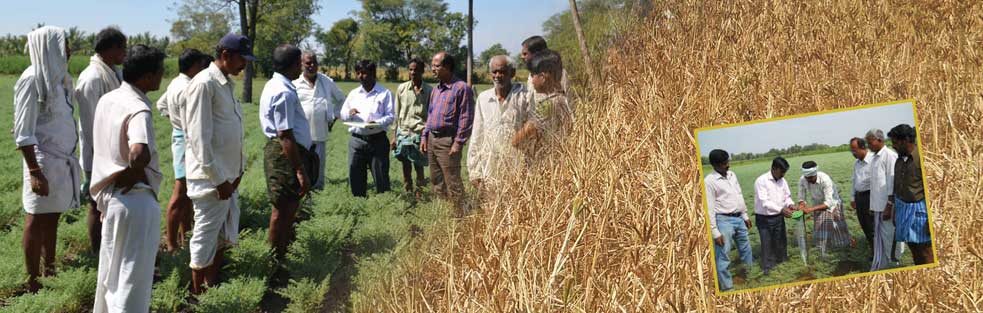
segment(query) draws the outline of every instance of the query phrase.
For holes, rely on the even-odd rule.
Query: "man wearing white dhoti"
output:
[[[192,220],[192,201],[187,195],[185,160],[186,143],[181,116],[183,114],[184,106],[181,95],[192,77],[208,67],[214,61],[212,57],[196,49],[186,49],[180,55],[178,62],[180,73],[169,84],[165,92],[158,100],[157,107],[161,114],[169,118],[172,127],[171,136],[172,164],[175,182],[172,194],[167,206],[166,233],[166,247],[168,252],[173,252],[180,246],[184,246],[185,234],[191,230]]]
[[[221,265],[224,248],[235,245],[238,239],[239,210],[236,191],[244,171],[245,157],[243,150],[244,129],[242,108],[234,96],[234,84],[228,75],[237,75],[245,66],[247,61],[254,61],[251,42],[244,36],[230,33],[221,39],[216,49],[215,61],[206,69],[196,75],[187,86],[181,96],[186,107],[182,116],[186,138],[187,195],[194,203],[194,222],[190,244],[190,266],[192,270],[192,290],[194,294],[202,293],[206,285],[215,285]]]
[[[43,254],[45,262],[44,275],[53,274],[59,215],[71,208],[78,207],[79,199],[80,172],[77,158],[74,156],[77,139],[73,114],[74,110],[71,100],[72,81],[67,71],[70,52],[65,29],[46,25],[33,31],[27,35],[27,45],[31,66],[26,69],[16,83],[14,89],[14,141],[23,156],[24,161],[22,201],[26,212],[23,245],[26,269],[29,275],[27,290],[34,293],[41,287],[36,278],[41,275],[40,262]]]
[[[341,107],[346,97],[332,79],[326,75],[317,72],[318,66],[317,56],[312,52],[303,52],[302,59],[303,75],[293,82],[302,107],[310,126],[311,137],[314,142],[314,153],[318,156],[319,166],[312,186],[313,190],[323,190],[325,177],[326,152],[327,152],[326,144],[332,128],[335,121],[340,114]]]
[[[885,147],[884,141],[885,137],[883,131],[879,129],[871,129],[865,136],[873,156],[869,164],[870,172],[870,210],[874,216],[874,253],[871,266],[871,271],[881,270],[897,265],[903,250],[903,244],[895,241],[895,233],[894,224],[891,217],[894,205],[888,200],[893,194],[895,164],[898,157],[897,153],[889,148]]]
[[[94,253],[99,251],[101,224],[95,202],[88,197],[92,173],[92,156],[93,152],[92,141],[94,115],[98,102],[103,95],[118,88],[121,83],[122,77],[117,66],[123,63],[126,52],[126,46],[127,38],[118,28],[110,26],[100,31],[96,36],[94,49],[96,53],[90,57],[90,63],[79,75],[74,95],[79,111],[79,134],[80,156],[82,168],[86,175],[83,180],[81,193],[84,204],[89,204],[89,209],[87,221],[91,248]]]
[[[164,72],[164,52],[141,44],[131,47],[123,64],[124,81],[120,87],[104,95],[97,104],[93,122],[98,126],[92,133],[93,163],[90,193],[101,213],[102,224],[97,283],[93,312],[148,312],[150,305],[154,267],[160,236],[160,209],[157,196],[162,178],[160,171],[152,121],[151,102],[145,93],[158,89]]]
[[[515,67],[505,54],[492,57],[489,63],[489,72],[495,87],[478,94],[470,146],[467,155],[467,166],[470,182],[481,193],[495,190],[494,186],[499,183],[503,177],[519,169],[520,160],[518,151],[510,145],[511,140],[516,132],[525,122],[527,110],[530,104],[529,92],[521,83],[513,82]]]

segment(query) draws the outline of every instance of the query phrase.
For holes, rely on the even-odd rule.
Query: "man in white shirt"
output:
[[[273,76],[265,85],[260,98],[259,119],[263,134],[269,139],[264,148],[264,169],[269,197],[274,204],[269,224],[269,240],[278,259],[282,259],[285,255],[294,230],[293,225],[300,199],[309,191],[311,182],[310,177],[314,169],[313,155],[310,151],[312,143],[310,128],[298,98],[296,90],[291,81],[298,78],[301,73],[301,51],[291,44],[278,46],[273,53]]]
[[[103,219],[102,244],[99,253],[98,275],[93,312],[146,312],[150,305],[155,260],[160,237],[160,211],[157,196],[162,178],[155,141],[150,102],[145,93],[158,89],[164,72],[164,52],[141,44],[131,47],[124,63],[124,82],[119,88],[104,95],[99,102],[94,115],[94,123],[99,126],[93,130],[93,165],[91,195],[98,204]]]
[[[525,114],[531,99],[523,84],[511,81],[515,74],[515,68],[507,56],[499,55],[491,58],[489,65],[489,71],[494,87],[478,94],[470,145],[467,156],[467,168],[471,184],[482,193],[494,190],[485,184],[494,186],[505,173],[518,169],[519,153],[511,146],[510,142],[517,129],[525,123]]]
[[[41,287],[37,278],[42,275],[41,260],[43,255],[45,276],[53,275],[56,255],[59,214],[79,206],[80,171],[74,149],[78,141],[71,102],[72,81],[67,69],[70,50],[66,31],[60,27],[46,26],[34,30],[27,35],[27,48],[31,64],[18,79],[14,88],[14,126],[12,132],[17,149],[21,152],[24,162],[22,196],[22,203],[25,213],[23,246],[25,264],[28,275],[27,291],[34,293]]]
[[[903,251],[903,245],[895,242],[895,230],[891,216],[893,203],[889,201],[889,197],[893,196],[894,174],[894,168],[898,156],[896,152],[886,147],[884,143],[885,137],[884,132],[879,129],[871,129],[865,136],[868,145],[873,156],[868,166],[870,170],[869,180],[870,184],[870,209],[873,213],[874,227],[874,253],[871,266],[871,271],[876,271],[898,265],[898,261]]]
[[[715,171],[704,178],[705,197],[709,218],[712,239],[714,244],[715,264],[719,291],[727,291],[733,288],[732,276],[729,269],[730,262],[729,253],[735,244],[744,267],[750,267],[753,263],[752,251],[748,238],[748,231],[752,224],[747,213],[747,209],[740,185],[736,176],[729,168],[729,155],[726,151],[715,149],[709,153],[709,161]],[[746,268],[741,268],[743,273],[746,279]]]
[[[186,107],[182,116],[187,143],[186,163],[187,177],[187,193],[194,203],[194,218],[193,233],[189,244],[191,257],[190,264],[192,271],[192,290],[195,295],[203,293],[206,285],[214,285],[222,262],[223,249],[237,244],[238,236],[239,209],[236,191],[245,168],[243,117],[241,105],[234,97],[234,83],[227,75],[237,75],[245,66],[247,61],[253,61],[252,44],[246,36],[230,33],[221,39],[216,49],[216,60],[206,69],[197,74],[187,86],[181,96]]]
[[[387,137],[386,130],[394,120],[394,97],[390,91],[376,82],[376,64],[368,60],[361,60],[355,64],[356,75],[361,83],[361,87],[355,89],[350,92],[340,112],[340,120],[351,122],[372,123],[364,127],[349,127],[351,136],[349,143],[349,184],[353,195],[359,197],[367,197],[367,179],[366,170],[370,167],[377,192],[382,193],[390,190],[389,171],[389,154],[390,142]]]
[[[785,217],[790,217],[794,207],[794,203],[791,197],[790,189],[784,177],[789,168],[789,164],[783,157],[777,157],[773,159],[770,171],[759,176],[755,181],[755,216],[760,239],[761,257],[761,267],[765,275],[768,275],[771,269],[788,259]]]
[[[80,73],[77,86],[74,91],[75,98],[78,103],[79,113],[80,141],[80,156],[83,170],[86,174],[81,191],[84,201],[90,205],[87,221],[90,243],[94,252],[99,251],[101,223],[95,202],[88,198],[92,167],[92,135],[94,126],[93,122],[94,114],[99,99],[105,94],[119,87],[122,79],[117,66],[123,63],[126,52],[127,38],[117,27],[107,27],[99,32],[96,37],[94,49],[96,53],[91,57],[89,65]]]
[[[186,143],[181,118],[184,107],[180,97],[183,91],[192,78],[208,66],[213,61],[212,57],[203,53],[196,49],[185,49],[180,56],[178,61],[180,73],[169,84],[165,92],[158,100],[157,107],[160,113],[169,118],[172,127],[171,140],[172,159],[175,182],[172,194],[167,206],[166,235],[166,247],[168,252],[174,252],[179,246],[183,246],[183,239],[186,233],[191,230],[193,214],[191,200],[187,195],[185,160]]]
[[[293,81],[299,99],[306,117],[310,125],[312,139],[314,143],[314,153],[318,156],[319,166],[313,178],[315,182],[312,186],[312,190],[323,190],[325,178],[326,144],[335,121],[339,115],[342,104],[346,97],[331,78],[318,72],[319,64],[315,53],[308,51],[303,53],[301,59],[303,70],[303,75]]]
[[[850,139],[850,149],[852,154],[855,158],[852,182],[852,191],[853,199],[850,204],[852,208],[856,211],[858,221],[868,242],[869,252],[872,256],[873,251],[874,225],[873,216],[870,210],[870,164],[874,155],[868,152],[866,141],[858,137]]]
[[[854,243],[850,235],[843,210],[843,206],[838,187],[829,175],[819,170],[817,162],[807,161],[802,164],[802,174],[798,182],[798,210],[804,213],[812,213],[814,227],[812,234],[814,245],[819,248],[822,257],[826,258],[829,248],[840,248],[848,246]]]

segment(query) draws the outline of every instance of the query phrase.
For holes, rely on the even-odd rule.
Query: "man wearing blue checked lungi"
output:
[[[897,152],[899,157],[894,166],[894,194],[893,199],[895,210],[894,218],[895,230],[895,240],[907,243],[912,253],[914,265],[934,263],[931,238],[929,233],[927,208],[925,199],[920,157],[916,143],[917,139],[915,129],[908,124],[900,124],[889,131],[888,136],[892,141],[892,146]]]

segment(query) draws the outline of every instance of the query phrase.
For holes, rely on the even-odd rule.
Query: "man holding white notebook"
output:
[[[382,193],[390,190],[389,171],[389,152],[390,142],[386,135],[388,126],[394,121],[395,114],[393,94],[383,86],[376,81],[376,64],[368,60],[363,60],[356,63],[355,68],[356,74],[362,86],[351,91],[343,105],[340,114],[340,119],[350,126],[349,131],[351,135],[348,152],[349,168],[349,185],[354,196],[361,197],[367,197],[367,171],[370,167],[377,192]]]

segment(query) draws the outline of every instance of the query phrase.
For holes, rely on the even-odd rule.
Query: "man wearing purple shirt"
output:
[[[452,55],[446,52],[439,52],[433,56],[431,63],[432,70],[439,83],[432,91],[426,125],[422,133],[421,148],[427,155],[431,164],[431,174],[434,193],[454,204],[458,216],[463,215],[462,207],[463,183],[461,176],[461,160],[463,148],[470,136],[473,121],[474,99],[473,90],[462,80],[453,75],[457,62]]]

